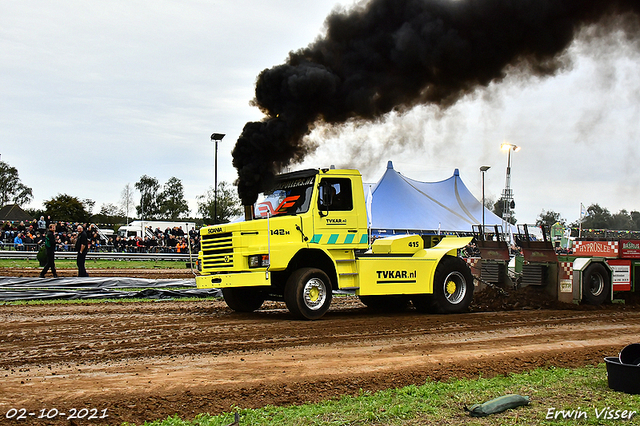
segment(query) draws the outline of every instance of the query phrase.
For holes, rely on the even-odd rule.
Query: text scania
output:
[[[417,278],[417,275],[416,271],[411,271],[398,270],[396,271],[376,271],[378,279],[402,279]]]
[[[218,227],[216,228],[209,228],[208,231],[209,234],[218,233],[222,232],[222,228]]]

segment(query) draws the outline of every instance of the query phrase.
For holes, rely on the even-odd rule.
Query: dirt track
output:
[[[640,308],[636,306],[611,306],[600,309],[556,310],[518,310],[506,312],[479,312],[450,316],[421,315],[411,311],[395,314],[371,314],[354,297],[336,298],[329,313],[319,322],[294,321],[280,303],[269,303],[265,309],[252,315],[232,313],[221,301],[183,302],[116,303],[67,305],[0,306],[0,374],[4,375],[0,389],[0,414],[3,419],[10,408],[24,408],[37,414],[26,422],[9,424],[71,424],[60,414],[53,423],[39,423],[35,418],[42,410],[57,409],[65,413],[83,408],[107,410],[108,417],[101,424],[118,424],[123,421],[140,423],[176,414],[188,419],[201,412],[217,413],[230,410],[231,406],[254,407],[317,401],[344,394],[356,394],[361,390],[375,390],[455,377],[483,377],[526,370],[539,366],[575,366],[601,363],[604,356],[613,355],[640,336]],[[85,420],[76,424],[94,424]]]

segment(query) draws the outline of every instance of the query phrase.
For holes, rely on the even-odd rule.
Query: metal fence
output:
[[[129,253],[107,252],[89,252],[86,259],[119,260],[146,261],[151,260],[158,261],[162,260],[173,261],[196,262],[197,258],[197,253],[187,254],[189,253]],[[0,258],[5,259],[25,259],[32,260],[36,259],[37,251],[13,250],[0,250]],[[55,255],[56,259],[76,259],[77,252],[57,251]]]

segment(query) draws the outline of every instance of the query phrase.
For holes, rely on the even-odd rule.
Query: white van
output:
[[[118,230],[116,234],[122,238],[127,238],[132,236],[137,237],[142,237],[146,236],[151,237],[154,235],[154,231],[158,228],[163,232],[168,228],[172,229],[176,227],[181,228],[186,235],[192,230],[194,230],[196,225],[194,222],[183,222],[161,221],[143,221],[138,220],[130,222],[128,225],[123,225]]]

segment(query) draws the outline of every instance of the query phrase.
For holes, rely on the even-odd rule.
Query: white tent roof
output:
[[[386,171],[377,184],[365,184],[365,196],[370,190],[372,195],[370,217],[372,230],[379,230],[436,232],[440,231],[471,232],[473,225],[482,225],[482,211],[484,207],[486,226],[503,225],[502,219],[486,208],[473,196],[459,176],[459,172],[456,168],[452,177],[438,182],[421,182],[406,177],[393,169],[393,163],[389,160]]]

